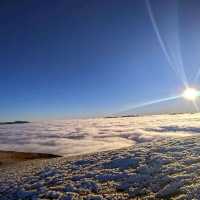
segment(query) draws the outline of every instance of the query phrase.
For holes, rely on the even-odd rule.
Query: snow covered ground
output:
[[[29,152],[48,153],[69,156],[115,149],[129,146],[148,141],[158,141],[168,137],[178,137],[196,135],[200,132],[200,128],[199,124],[200,114],[182,114],[178,115],[161,115],[125,118],[108,118],[65,120],[49,121],[35,122],[28,124],[24,124],[6,125],[0,126],[0,150]]]
[[[189,200],[193,199],[197,200],[200,199],[200,136],[194,136],[192,137],[182,137],[174,139],[168,139],[158,142],[153,142],[141,143],[134,146],[123,149],[97,153],[68,160],[67,158],[58,158],[50,160],[42,160],[27,161],[5,168],[0,168],[0,200],[13,200],[17,199],[26,200],[33,199],[48,200],[52,199],[59,200],[116,200],[137,199],[147,200],[160,199]]]

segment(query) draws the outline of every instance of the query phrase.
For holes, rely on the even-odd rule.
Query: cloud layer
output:
[[[181,114],[179,115],[160,115],[140,117],[118,118],[107,118],[71,120],[61,120],[49,121],[35,122],[28,124],[20,124],[0,126],[0,150],[6,150],[32,152],[50,153],[68,156],[94,152],[115,149],[125,147],[139,143],[149,141],[155,141],[160,140],[166,137],[180,137],[192,135],[200,133],[200,128],[199,124],[200,114]]]

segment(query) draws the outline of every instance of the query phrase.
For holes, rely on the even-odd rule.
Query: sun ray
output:
[[[159,103],[172,100],[182,97],[180,96],[171,96],[173,97],[168,97],[155,100],[144,103],[139,104],[133,107],[132,109],[134,109],[147,106]]]
[[[186,88],[189,87],[188,82],[188,78],[187,78],[184,66],[182,52],[180,37],[180,29],[177,27],[180,27],[180,20],[179,22],[180,17],[178,15],[177,18],[176,22],[177,32],[177,36],[176,34],[177,38],[177,58],[179,61],[179,66],[180,66],[183,79],[184,83]],[[179,5],[177,9],[178,9],[177,16],[179,13]]]
[[[114,115],[118,115],[123,113],[127,113],[136,109],[148,106],[155,104],[164,102],[174,100],[180,98],[182,98],[182,95],[176,95],[178,96],[174,96],[163,98],[150,101],[138,104],[134,106],[129,106],[129,108],[127,107],[122,110],[124,111],[119,112],[116,114]]]
[[[149,16],[153,27],[159,43],[164,54],[170,66],[174,71],[177,75],[177,70],[175,68],[166,48],[166,46],[162,38],[157,24],[152,10],[149,0],[146,0],[146,4],[148,11]]]
[[[177,57],[178,61],[177,65],[173,62],[171,57],[169,53],[168,52],[167,48],[163,39],[160,33],[155,17],[149,0],[146,0],[146,5],[151,22],[156,35],[159,43],[164,54],[171,68],[175,73],[177,77],[178,77],[185,87],[188,87],[188,83],[186,75],[183,64],[181,52],[180,54],[180,40],[179,43],[178,45],[178,41],[177,41],[178,49],[178,55]],[[178,40],[179,39],[177,34],[177,39]]]
[[[164,98],[162,98],[146,102],[142,103],[132,106],[126,106],[126,108],[123,108],[122,111],[119,112],[113,115],[118,115],[128,113],[137,109],[156,104],[168,101],[175,100],[181,98],[183,98],[189,101],[192,101],[193,105],[194,105],[197,112],[199,112],[199,108],[196,102],[197,97],[200,97],[200,91],[189,87],[185,89],[182,94],[177,95]]]
[[[192,102],[196,110],[196,112],[199,112],[199,107],[195,100],[193,101]]]
[[[195,84],[198,80],[200,76],[200,66],[193,80],[193,81]]]

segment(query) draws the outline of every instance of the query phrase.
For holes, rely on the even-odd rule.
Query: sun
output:
[[[194,88],[186,88],[182,94],[182,97],[188,100],[193,101],[200,95],[200,92]]]

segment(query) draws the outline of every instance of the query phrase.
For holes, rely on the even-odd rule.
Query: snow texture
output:
[[[53,199],[64,200],[68,199],[72,200],[108,200],[143,199],[147,200],[158,199],[172,199],[177,200],[184,199],[188,200],[195,199],[200,199],[200,158],[200,136],[192,136],[173,139],[166,138],[165,140],[155,142],[141,143],[134,146],[122,149],[103,152],[71,158],[57,158],[49,160],[43,160],[39,161],[35,160],[22,162],[15,165],[0,168],[0,200],[13,200],[17,199],[28,200],[42,199],[47,200]]]

